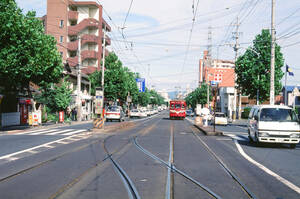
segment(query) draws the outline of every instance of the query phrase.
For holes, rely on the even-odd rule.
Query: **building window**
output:
[[[60,43],[63,43],[63,36],[60,36]]]
[[[63,57],[63,52],[60,52],[61,57]]]
[[[60,28],[63,28],[64,24],[64,20],[60,20]]]

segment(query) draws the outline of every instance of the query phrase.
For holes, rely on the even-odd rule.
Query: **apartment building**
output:
[[[101,68],[101,61],[103,57],[109,55],[107,50],[103,54],[103,43],[106,47],[111,44],[111,40],[104,32],[111,32],[111,28],[103,18],[102,14],[103,9],[101,5],[93,1],[54,0],[47,0],[47,14],[42,18],[46,33],[55,37],[57,41],[57,48],[63,59],[64,64],[68,64],[70,66],[65,68],[64,74],[70,77],[71,88],[74,90],[73,95],[73,100],[70,108],[75,107],[78,93],[77,92],[77,77],[79,63],[82,72],[81,79],[81,92],[79,93],[82,104],[82,109],[83,119],[91,115],[92,109],[92,103],[90,93],[90,83],[88,79],[88,75]]]
[[[199,60],[199,85],[200,87],[203,83],[210,84],[211,82],[218,83],[219,89],[218,93],[219,93],[218,99],[213,99],[211,103],[210,102],[210,107],[214,107],[215,102],[217,101],[217,110],[227,114],[231,117],[233,109],[234,94],[235,76],[235,62],[227,60],[211,59],[208,56],[208,51],[204,51],[204,55],[202,59]]]

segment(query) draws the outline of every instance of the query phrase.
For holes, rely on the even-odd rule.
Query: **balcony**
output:
[[[72,42],[68,42],[67,47],[68,50],[71,51],[77,51],[78,47],[78,40]]]
[[[69,11],[68,14],[68,19],[73,21],[77,21],[78,19],[78,11]]]
[[[105,45],[108,46],[106,45],[111,45],[111,40],[106,34],[106,38]]]
[[[70,57],[67,59],[67,63],[68,62],[70,67],[76,67],[78,64],[78,56],[74,56],[76,57]]]
[[[69,36],[78,35],[79,32],[86,28],[90,27],[99,28],[97,29],[101,28],[101,26],[98,20],[92,18],[89,18],[85,19],[78,24],[73,26],[69,26],[68,29],[68,34]]]
[[[89,59],[97,59],[97,56],[98,52],[97,51],[85,50],[84,52],[83,50],[81,54],[82,60]]]
[[[100,40],[101,41],[99,37],[95,35],[92,35],[86,34],[82,36],[82,45],[84,45],[86,43],[95,43],[100,44]]]
[[[95,66],[86,66],[88,67],[84,67],[82,70],[83,73],[88,75],[94,72],[99,68]]]

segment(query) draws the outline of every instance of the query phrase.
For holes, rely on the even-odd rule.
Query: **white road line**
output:
[[[225,134],[225,135],[230,137],[235,140],[248,141],[248,138],[242,135],[239,136],[234,134]]]
[[[75,134],[86,131],[87,130],[78,130],[76,131],[75,131],[67,133],[61,134],[64,135],[71,135]]]
[[[62,141],[59,141],[55,143],[65,144],[69,144],[69,142]]]
[[[38,135],[45,134],[51,132],[59,130],[57,129],[48,130],[50,129],[42,131],[31,133],[25,133],[28,135]]]
[[[252,159],[251,157],[247,155],[237,141],[238,140],[234,140],[234,141],[236,145],[238,150],[242,156],[250,162],[252,163],[261,169],[265,172],[274,177],[281,182],[293,190],[300,194],[300,188],[284,178],[283,178],[277,174],[272,171],[261,164]]]
[[[30,148],[24,150],[9,154],[5,155],[0,157],[0,160],[9,158],[16,155],[26,152],[31,151],[38,148],[43,147],[49,147],[48,145],[64,140],[69,138],[69,137],[65,137],[67,138],[64,138],[57,140],[47,143],[40,145]],[[71,137],[73,136],[69,136]]]
[[[61,135],[66,132],[72,131],[74,129],[67,129],[65,130],[59,130],[55,132],[51,133],[44,134],[47,135]]]

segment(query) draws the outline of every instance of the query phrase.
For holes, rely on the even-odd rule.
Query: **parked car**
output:
[[[139,118],[140,117],[140,113],[141,111],[137,109],[132,109],[131,111],[130,109],[129,116],[131,118]]]
[[[106,112],[106,120],[109,121],[116,120],[120,122],[124,121],[125,119],[125,115],[123,111],[121,106],[109,106]]]
[[[216,112],[214,117],[212,117],[212,124],[216,123],[214,124],[218,125],[228,125],[228,120],[225,114],[221,112]]]

